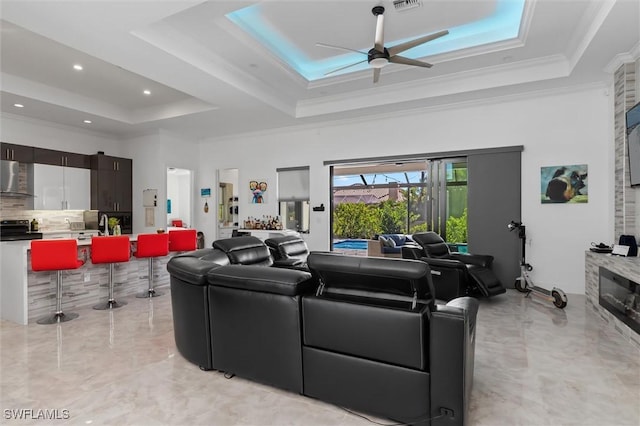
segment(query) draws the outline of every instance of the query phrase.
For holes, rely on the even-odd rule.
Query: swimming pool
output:
[[[333,247],[339,249],[348,249],[367,250],[367,244],[368,244],[367,240],[350,239],[343,240],[334,242]]]

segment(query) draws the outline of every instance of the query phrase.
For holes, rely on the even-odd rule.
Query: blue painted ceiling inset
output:
[[[429,56],[517,38],[524,9],[525,0],[497,0],[494,13],[482,19],[448,29],[448,35],[403,52],[402,55],[414,59],[419,59]],[[312,81],[327,77],[323,74],[333,70],[362,60],[364,56],[357,53],[342,53],[335,56],[320,60],[314,60],[306,56],[303,52],[262,18],[261,4],[256,4],[233,12],[226,15],[229,20],[256,39],[307,80]],[[336,75],[359,71],[369,68],[368,62],[331,74]],[[414,37],[386,42],[386,47],[390,47],[427,34],[419,34]]]

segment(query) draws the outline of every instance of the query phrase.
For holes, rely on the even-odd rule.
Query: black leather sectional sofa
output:
[[[308,271],[274,267],[270,252],[266,245],[254,237],[239,237],[215,242],[213,249],[203,249],[173,257],[167,267],[171,276],[171,293],[176,345],[182,356],[206,370],[218,370],[363,412],[405,423],[420,425],[466,425],[473,374],[477,301],[467,296],[440,305],[435,299],[429,266],[422,261],[348,256],[330,253],[311,252],[307,259]]]

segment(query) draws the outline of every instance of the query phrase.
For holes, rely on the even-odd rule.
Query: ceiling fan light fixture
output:
[[[381,58],[376,58],[372,59],[369,63],[372,68],[378,68],[376,69],[382,68],[386,65],[388,64],[388,60],[385,58],[379,57]]]

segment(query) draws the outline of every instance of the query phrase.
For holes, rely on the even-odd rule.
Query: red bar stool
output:
[[[154,257],[166,256],[169,252],[169,235],[165,233],[159,234],[139,234],[137,238],[137,249],[134,255],[138,258],[148,258],[148,290],[137,294],[136,297],[141,298],[149,298],[163,295],[164,293],[157,291],[153,288],[153,261]]]
[[[196,250],[197,242],[197,233],[195,229],[188,229],[184,230],[172,230],[168,232],[169,240],[169,250],[172,252],[179,252],[192,251]]]
[[[77,258],[77,241],[74,239],[61,239],[57,240],[35,240],[31,241],[31,267],[33,271],[56,271],[56,310],[54,314],[48,315],[37,320],[37,324],[51,324],[69,321],[78,317],[78,313],[63,313],[62,308],[62,302],[63,270],[69,270],[76,269],[82,266],[85,262]]]
[[[115,263],[128,262],[130,258],[130,240],[128,236],[93,236],[91,244],[91,259],[93,264],[109,264],[109,298],[107,302],[93,306],[93,309],[100,310],[105,310],[119,308],[127,304],[124,302],[117,302],[114,298],[114,291],[113,272]]]

